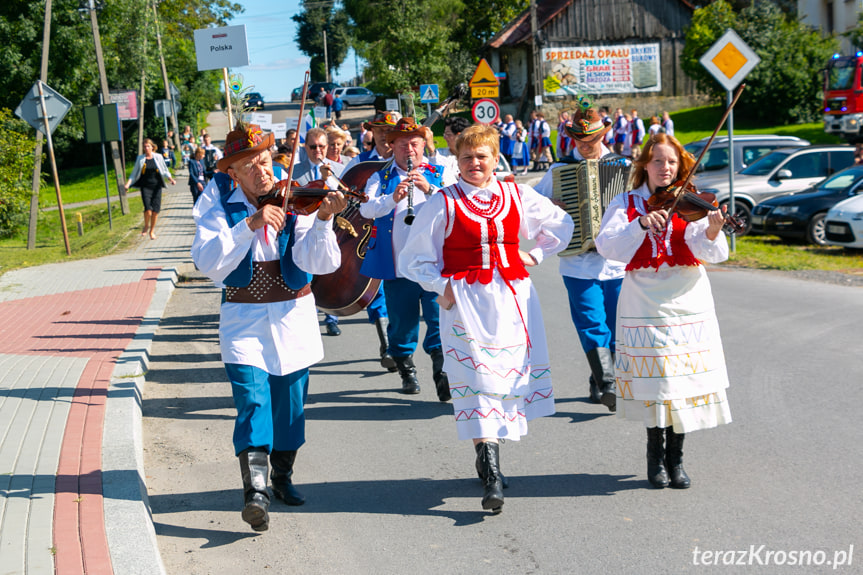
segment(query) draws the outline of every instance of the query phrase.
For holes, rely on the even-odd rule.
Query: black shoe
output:
[[[657,427],[647,428],[647,472],[648,480],[653,487],[663,489],[669,485],[669,476],[665,465],[664,448],[664,429]]]
[[[420,387],[416,375],[416,368],[411,356],[407,356],[394,359],[398,370],[402,380],[402,387],[400,392],[403,394],[420,394]]]
[[[614,364],[614,358],[610,349],[601,347],[592,349],[586,353],[592,376],[592,379],[598,389],[599,397],[599,402],[606,406],[612,412],[616,411],[616,392]],[[591,399],[593,399],[593,388],[591,388]]]
[[[267,479],[268,463],[266,450],[262,448],[249,448],[238,455],[241,470],[244,492],[244,506],[241,517],[256,531],[266,531],[268,527],[268,510],[270,499],[267,489]]]
[[[292,481],[293,467],[297,452],[296,450],[290,451],[278,451],[274,450],[270,455],[270,461],[272,468],[270,477],[273,494],[289,506],[299,506],[305,504],[305,497],[293,486]]]
[[[499,447],[498,443],[485,441],[476,445],[475,447],[482,472],[482,479],[484,490],[484,494],[481,503],[483,509],[491,510],[493,514],[497,514],[501,512],[504,501],[502,480],[500,475],[499,460]]]
[[[670,487],[677,489],[686,489],[691,486],[691,482],[682,465],[684,434],[678,434],[674,432],[672,426],[665,429],[666,437],[666,441],[665,460],[670,479]]]
[[[337,336],[341,335],[341,331],[338,324],[332,323],[327,323],[326,326],[327,334],[330,336]]]
[[[376,330],[379,338],[380,346],[379,352],[380,354],[380,365],[392,374],[398,371],[396,363],[392,356],[388,352],[388,338],[387,334],[388,318],[380,318],[375,321]]]
[[[432,360],[433,372],[433,379],[435,383],[436,390],[439,401],[446,402],[451,400],[451,393],[449,387],[448,375],[443,371],[444,355],[441,348],[435,348],[430,351],[430,355]]]

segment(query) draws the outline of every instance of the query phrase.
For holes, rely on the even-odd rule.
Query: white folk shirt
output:
[[[392,235],[394,262],[398,263],[398,256],[408,237],[411,226],[407,225],[404,220],[408,205],[407,196],[397,203],[394,201],[392,192],[381,196],[381,180],[379,172],[372,175],[366,184],[365,193],[368,197],[368,201],[360,205],[360,212],[363,217],[371,219],[381,218],[386,216],[395,210]],[[415,186],[413,194],[413,204],[415,216],[419,214],[428,197]],[[440,187],[445,187],[456,182],[458,178],[454,172],[446,166],[441,166],[444,170]],[[408,174],[394,163],[391,177],[396,180],[391,186],[392,191]],[[406,277],[401,272],[398,265],[396,265],[396,277]],[[418,165],[429,162],[424,156]],[[429,195],[435,192],[437,188],[431,187]]]
[[[310,366],[323,358],[323,349],[313,294],[292,300],[262,304],[222,303],[219,333],[222,362],[254,366],[274,375],[285,375]],[[277,231],[268,225],[265,240],[264,229],[250,230],[245,219],[230,228],[219,195],[218,187],[211,180],[192,212],[197,226],[191,252],[198,269],[212,280],[217,287],[223,288],[225,279],[240,263],[251,248],[253,261],[279,260]],[[300,269],[312,274],[326,274],[335,271],[341,263],[341,253],[330,221],[320,221],[315,213],[309,216],[298,216],[295,226],[295,242],[292,249],[293,260]],[[238,186],[230,198],[231,202],[244,201],[252,214],[256,211]]]
[[[626,263],[605,259],[596,251],[591,250],[582,254],[560,256],[559,273],[563,276],[582,279],[605,281],[624,278]],[[553,165],[552,169],[548,170],[541,180],[535,187],[536,191],[551,199],[553,191],[553,169],[567,164],[559,163]],[[601,143],[601,158],[612,153],[605,145]],[[577,160],[584,160],[576,148],[572,152],[572,157]]]

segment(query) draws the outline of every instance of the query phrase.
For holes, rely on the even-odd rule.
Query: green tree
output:
[[[817,121],[820,116],[820,100],[818,96],[823,84],[822,70],[837,46],[835,37],[824,38],[817,32],[804,25],[795,17],[788,16],[776,5],[770,2],[753,3],[736,14],[724,0],[720,0],[695,11],[691,25],[686,32],[686,43],[682,56],[682,66],[685,72],[696,81],[700,89],[708,93],[717,101],[725,101],[725,91],[700,64],[699,60],[711,45],[729,28],[734,29],[740,36],[760,57],[761,61],[749,74],[745,81],[747,85],[735,110],[742,115],[769,122],[800,123]]]
[[[22,225],[26,223],[29,202],[31,181],[34,165],[34,157],[35,139],[29,136],[29,126],[23,122],[14,118],[8,109],[0,108],[0,237],[9,237]]]
[[[849,37],[853,46],[858,49],[863,49],[863,12],[859,12],[858,17],[857,24],[855,28],[845,33],[845,35]]]
[[[299,25],[296,40],[298,48],[305,54],[311,58],[310,75],[312,81],[325,81],[328,75],[325,67],[324,48],[324,31],[326,31],[326,62],[331,70],[339,67],[344,61],[351,43],[351,35],[348,14],[342,9],[334,10],[333,4],[303,0],[303,11],[291,17]]]

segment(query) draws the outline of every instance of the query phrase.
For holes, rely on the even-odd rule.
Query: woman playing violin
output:
[[[615,198],[604,215],[601,230],[596,239],[597,249],[604,257],[627,263],[618,305],[616,344],[617,413],[619,417],[643,421],[647,428],[647,457],[648,481],[655,487],[689,488],[690,481],[682,466],[684,433],[732,422],[726,395],[728,378],[710,284],[702,262],[717,263],[728,259],[728,248],[722,228],[725,221],[724,210],[709,211],[706,217],[691,222],[650,204],[651,197],[667,193],[666,187],[686,176],[696,162],[673,136],[660,133],[651,137],[633,166],[631,181],[634,189]]]

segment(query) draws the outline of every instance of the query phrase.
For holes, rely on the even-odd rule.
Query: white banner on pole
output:
[[[216,28],[199,29],[194,31],[194,37],[197,61],[198,71],[248,66],[250,62],[246,37],[246,29],[244,25]]]

